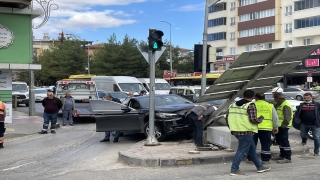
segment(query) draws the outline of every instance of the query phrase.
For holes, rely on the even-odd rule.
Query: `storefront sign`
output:
[[[14,39],[13,32],[8,29],[9,28],[2,26],[0,23],[0,48],[6,48],[12,44]]]
[[[305,67],[318,67],[319,65],[319,59],[306,59],[305,62]]]
[[[12,70],[0,70],[0,90],[12,90]]]
[[[218,62],[232,62],[236,60],[236,57],[234,56],[225,56],[221,59],[215,61]]]
[[[320,49],[317,49],[316,51],[311,54],[312,55],[320,55]]]

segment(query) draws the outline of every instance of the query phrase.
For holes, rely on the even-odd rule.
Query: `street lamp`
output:
[[[88,41],[88,75],[90,75],[90,62],[89,49],[90,43]]]
[[[171,36],[171,23],[170,23],[166,21],[162,20],[159,22],[163,22],[166,23],[170,25],[170,82],[171,84],[172,72],[172,51]]]

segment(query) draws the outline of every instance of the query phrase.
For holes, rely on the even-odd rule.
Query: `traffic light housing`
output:
[[[149,50],[151,50],[153,52],[157,51],[161,51],[162,45],[163,47],[162,36],[165,34],[162,31],[154,29],[149,29],[149,35],[148,39],[149,45]]]

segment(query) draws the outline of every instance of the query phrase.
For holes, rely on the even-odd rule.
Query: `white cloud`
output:
[[[93,0],[89,1],[73,0],[55,0],[54,2],[59,6],[58,10],[52,10],[50,18],[48,22],[42,27],[33,31],[36,38],[41,38],[44,33],[49,33],[51,37],[56,38],[59,32],[63,31],[67,33],[73,33],[75,34],[90,29],[108,28],[117,27],[124,25],[131,24],[136,22],[136,20],[132,18],[133,14],[126,13],[125,11],[119,10],[111,10],[104,6],[117,5],[128,5],[132,3],[140,3],[148,0]],[[34,26],[38,25],[43,21],[43,17],[34,19]],[[102,6],[104,10],[98,11],[93,9],[101,5],[100,10]],[[41,7],[37,4],[34,4],[34,8],[38,8]],[[139,14],[143,13],[143,11],[136,12]],[[54,9],[53,5],[51,9]]]
[[[174,11],[187,12],[193,11],[197,11],[204,10],[205,6],[205,4],[203,3],[200,4],[190,4],[178,7],[173,8],[170,10]]]

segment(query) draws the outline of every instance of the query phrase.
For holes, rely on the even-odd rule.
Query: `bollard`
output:
[[[16,111],[17,111],[17,95],[13,95],[12,98],[12,102],[13,110]]]

